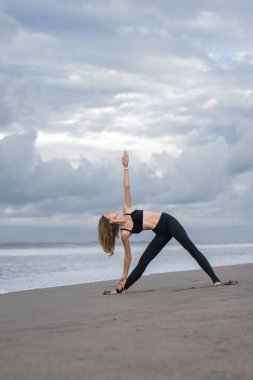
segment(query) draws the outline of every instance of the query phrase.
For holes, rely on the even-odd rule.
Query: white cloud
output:
[[[213,98],[209,98],[203,105],[204,110],[205,109],[214,108],[217,104],[217,100]]]

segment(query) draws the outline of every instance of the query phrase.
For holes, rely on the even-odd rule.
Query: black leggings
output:
[[[203,270],[207,273],[214,283],[220,281],[214,272],[208,261],[205,256],[201,253],[190,239],[187,234],[183,227],[174,217],[167,213],[162,213],[157,225],[153,231],[156,235],[150,243],[142,255],[137,265],[128,277],[124,287],[124,289],[127,289],[137,281],[141,276],[150,262],[154,259],[166,244],[174,237],[191,255],[198,263]]]

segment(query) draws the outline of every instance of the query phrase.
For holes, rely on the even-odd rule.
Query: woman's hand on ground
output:
[[[127,278],[127,276],[123,276],[119,279],[118,284],[118,289],[121,290],[124,288]]]
[[[129,162],[129,158],[128,153],[129,152],[125,151],[123,153],[122,159],[122,163],[124,167],[128,167]]]

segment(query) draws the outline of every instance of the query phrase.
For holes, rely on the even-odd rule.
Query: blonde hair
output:
[[[119,225],[117,224],[111,224],[105,216],[102,216],[99,221],[98,226],[98,240],[100,245],[105,252],[109,254],[108,256],[110,256],[114,255],[114,250],[116,243],[116,238],[119,237]]]

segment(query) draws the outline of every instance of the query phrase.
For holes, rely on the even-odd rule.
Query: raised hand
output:
[[[124,151],[122,157],[122,163],[124,167],[127,167],[129,162],[129,158],[128,153],[127,151]]]

